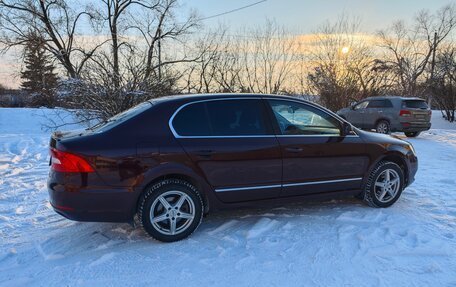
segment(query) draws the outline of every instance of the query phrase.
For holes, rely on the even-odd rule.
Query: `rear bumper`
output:
[[[86,186],[76,186],[69,184],[59,183],[56,179],[61,177],[61,175],[55,175],[55,172],[51,172],[48,181],[48,191],[51,205],[56,212],[71,220],[80,221],[105,222],[126,222],[131,220],[135,212],[136,200],[135,193],[124,189],[117,189],[112,187],[100,186],[93,188],[89,188]]]
[[[400,122],[400,124],[396,129],[397,131],[408,132],[419,132],[429,130],[431,127],[431,123],[429,122]]]

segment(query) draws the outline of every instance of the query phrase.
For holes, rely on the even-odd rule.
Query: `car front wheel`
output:
[[[400,196],[404,187],[404,174],[400,166],[393,162],[385,161],[381,161],[370,174],[363,190],[362,197],[367,204],[373,207],[378,207],[382,208],[390,206],[396,202]]]
[[[187,182],[179,179],[165,179],[151,186],[142,196],[139,203],[138,212],[138,218],[144,230],[155,239],[164,242],[171,242],[180,240],[186,238],[194,232],[201,222],[203,215],[203,203],[200,195],[198,191],[194,186]]]

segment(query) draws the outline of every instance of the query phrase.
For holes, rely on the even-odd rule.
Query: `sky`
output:
[[[287,27],[300,33],[312,33],[319,24],[328,20],[335,19],[343,13],[361,18],[365,32],[372,33],[383,28],[395,20],[410,19],[420,10],[427,9],[434,11],[447,4],[456,3],[456,1],[442,0],[328,0],[267,0],[267,1],[246,9],[222,16],[206,20],[205,24],[209,26],[215,25],[220,21],[228,24],[234,28],[242,26],[261,25],[265,18],[270,18]],[[258,0],[233,0],[227,1],[205,0],[187,0],[184,7],[188,9],[193,8],[197,9],[202,16],[206,17],[248,5],[252,3],[258,2]]]
[[[385,28],[395,20],[411,20],[417,12],[423,9],[434,11],[447,4],[456,3],[456,0],[451,1],[447,0],[342,0],[268,0],[254,6],[222,16],[204,20],[205,27],[216,27],[221,23],[229,27],[234,31],[242,27],[247,27],[263,25],[266,18],[274,20],[279,24],[284,26],[294,34],[309,34],[316,30],[318,26],[326,21],[334,20],[342,14],[357,17],[361,20],[362,32],[369,33],[374,33],[381,29]],[[248,5],[260,0],[232,0],[228,1],[214,0],[184,0],[180,11],[182,15],[191,10],[196,10],[201,17],[208,17]],[[0,84],[10,88],[16,88],[21,84],[18,75],[21,67],[17,57],[12,53],[0,56]],[[82,4],[85,0],[79,0]]]

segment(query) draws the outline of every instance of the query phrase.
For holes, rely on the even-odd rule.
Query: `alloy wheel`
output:
[[[388,134],[389,132],[389,128],[388,123],[384,122],[380,122],[377,126],[376,129],[377,133]]]
[[[386,203],[394,199],[396,195],[399,191],[401,185],[400,182],[400,176],[395,170],[391,169],[387,169],[380,173],[375,182],[375,195],[377,200],[383,203]]]
[[[150,210],[150,221],[155,229],[159,232],[166,235],[175,235],[184,232],[192,223],[195,217],[195,205],[192,199],[186,193],[179,191],[168,191],[156,198],[153,203]]]

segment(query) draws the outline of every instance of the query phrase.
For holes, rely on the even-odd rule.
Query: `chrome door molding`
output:
[[[357,181],[361,181],[363,177],[357,177],[355,178],[338,179],[334,180],[316,181],[305,182],[295,183],[283,184],[267,185],[255,186],[231,188],[223,188],[215,189],[215,192],[239,191],[249,190],[264,189],[270,188],[287,187],[301,186],[310,185],[327,184],[344,182]]]

